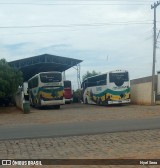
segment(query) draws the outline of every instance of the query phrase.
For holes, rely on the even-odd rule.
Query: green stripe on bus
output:
[[[110,89],[107,89],[101,93],[97,94],[93,94],[93,96],[100,97],[101,97],[108,93],[109,94],[115,95],[119,95],[123,93],[130,93],[130,88],[128,88],[122,91],[114,91]]]
[[[50,93],[54,92],[63,91],[64,89],[64,87],[58,87],[60,88],[53,89],[39,88],[39,91],[42,91],[46,93]]]

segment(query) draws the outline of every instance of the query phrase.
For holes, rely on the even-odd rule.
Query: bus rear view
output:
[[[58,72],[54,71],[52,72],[42,72],[38,74],[37,74],[30,79],[29,79],[28,83],[29,89],[29,97],[31,105],[40,107],[43,106],[49,106],[54,105],[56,108],[60,108],[60,105],[64,104],[64,85],[61,72]]]
[[[108,88],[110,91],[110,95],[108,97],[108,104],[117,104],[130,103],[130,84],[129,75],[128,71],[118,70],[117,71],[113,71],[109,72],[109,83]]]
[[[65,101],[66,105],[68,102],[70,104],[73,100],[73,94],[71,82],[72,81],[66,80],[64,82],[64,93]]]

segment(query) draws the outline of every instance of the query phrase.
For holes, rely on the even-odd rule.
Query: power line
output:
[[[57,28],[62,27],[60,28],[76,27],[84,27],[97,26],[95,27],[101,26],[116,25],[127,25],[142,24],[152,24],[152,22],[151,21],[147,21],[135,22],[131,21],[133,22],[116,22],[100,23],[91,23],[89,24],[85,23],[81,24],[77,24],[61,25],[38,25],[22,26],[0,26],[0,29],[16,29],[31,28],[43,28],[48,27],[49,29],[49,27],[53,28]]]
[[[8,34],[1,34],[1,36],[11,36],[26,35],[34,35],[46,33],[61,32],[67,32],[65,31],[69,32],[68,31],[74,32],[72,31],[84,31],[84,27],[78,27],[80,28],[75,27],[77,28],[68,29],[66,30],[62,29],[47,31],[39,31],[33,32],[27,33],[29,32],[25,33],[26,32],[22,33],[17,33],[13,34],[15,33],[10,34],[6,33]],[[104,28],[102,26],[100,27],[85,27],[85,31],[88,30],[93,30],[99,28],[97,29],[102,28]],[[145,41],[149,40],[145,38],[144,41]],[[145,32],[148,34],[147,32],[149,31]],[[104,32],[104,29],[103,30]]]
[[[67,1],[74,1],[75,2],[76,1],[77,2],[77,1],[89,1],[92,2],[92,1],[97,1],[97,0],[47,0],[47,1],[52,1],[53,2],[53,1],[64,1],[67,2]],[[115,2],[118,1],[118,2],[126,1],[129,2],[128,0],[98,0],[98,1],[105,1],[105,2],[108,2],[111,1],[111,2]],[[134,0],[134,3],[136,1],[139,2],[142,1],[142,2],[153,2],[151,0],[148,0],[148,1],[147,0]],[[45,1],[46,2],[46,0],[39,0],[39,1]],[[37,0],[38,1],[38,0]]]
[[[53,6],[58,5],[67,5],[65,6],[78,5],[76,6],[81,5],[104,5],[113,6],[117,6],[124,5],[122,6],[127,5],[137,5],[135,6],[139,5],[143,5],[141,6],[146,5],[150,5],[147,3],[132,3],[134,2],[130,3],[76,3],[74,0],[74,3],[0,3],[0,5],[38,5],[45,6],[43,5],[48,6],[50,6],[55,5]],[[82,0],[81,2],[83,2]],[[88,0],[87,2],[89,2]],[[102,2],[104,2],[103,0]]]

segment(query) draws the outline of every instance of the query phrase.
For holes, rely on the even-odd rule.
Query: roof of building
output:
[[[48,54],[42,54],[44,55],[40,55],[32,57],[22,59],[10,62],[9,63],[11,66],[20,69],[23,73],[24,81],[28,81],[28,79],[32,77],[34,75],[40,72],[54,71],[58,71],[62,72],[65,71],[70,68],[77,65],[78,64],[82,62],[82,60],[81,60],[70,58],[59,56],[52,55]]]

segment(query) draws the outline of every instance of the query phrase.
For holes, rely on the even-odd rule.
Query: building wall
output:
[[[24,104],[28,103],[29,105],[29,99],[28,95],[27,90],[24,86],[26,84],[23,84],[23,87],[18,88],[17,93],[16,91],[15,98],[16,106],[23,111],[24,111]]]
[[[134,104],[141,104],[150,105],[151,103],[151,82],[146,82],[148,83],[143,83],[131,85],[131,102]]]
[[[16,106],[23,111],[23,105],[24,97],[24,93],[20,87],[15,95],[15,98]]]
[[[147,77],[131,80],[131,101],[133,104],[150,105],[151,105],[151,97],[152,81],[152,77],[150,76],[148,77]],[[157,76],[155,76],[155,90],[157,87]]]

